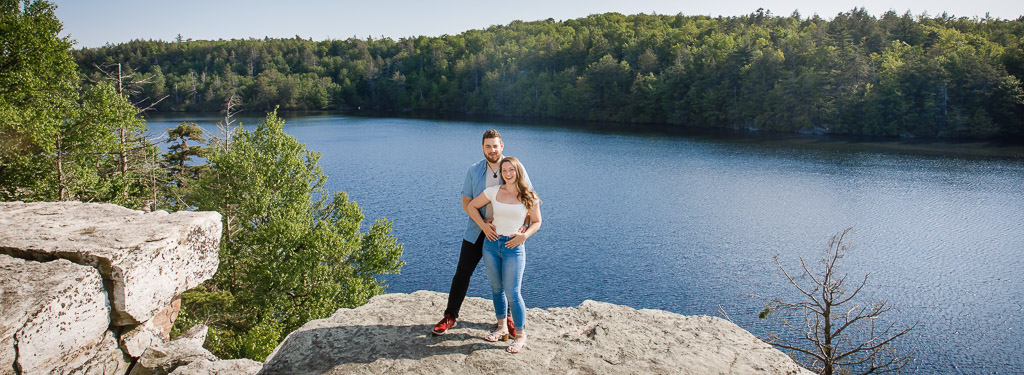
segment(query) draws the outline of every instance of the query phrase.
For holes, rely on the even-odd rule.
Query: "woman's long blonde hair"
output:
[[[515,168],[517,174],[515,183],[519,192],[517,198],[525,207],[528,212],[536,205],[539,205],[541,202],[535,190],[531,189],[524,179],[524,168],[517,158],[511,156],[507,156],[500,160],[498,169],[500,171],[506,162],[511,163]],[[502,178],[502,183],[505,184],[504,177]]]

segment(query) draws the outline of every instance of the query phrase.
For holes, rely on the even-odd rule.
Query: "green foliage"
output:
[[[60,157],[76,158],[84,163],[78,165],[70,164],[74,171],[95,173],[97,183],[91,189],[71,190],[71,194],[58,194],[62,200],[72,199],[109,202],[132,208],[139,208],[153,203],[156,199],[153,195],[156,188],[153,178],[157,168],[155,164],[156,148],[142,137],[146,129],[146,122],[138,117],[138,109],[124,97],[117,93],[112,81],[104,81],[85,89],[80,109],[73,118],[62,126],[58,139]],[[58,189],[63,189],[65,184],[74,184],[75,180],[66,180],[58,184]]]
[[[54,14],[54,5],[48,2],[27,0],[21,3],[14,1],[0,1],[0,33],[3,37],[3,46],[0,50],[0,199],[32,201],[45,200],[75,200],[112,202],[137,209],[154,200],[152,178],[154,148],[139,136],[145,131],[145,122],[136,116],[138,110],[108,82],[80,87],[76,64],[71,54],[71,40],[59,37],[62,26]]]
[[[81,67],[121,61],[155,82],[141,96],[171,95],[157,109],[168,111],[214,111],[237,88],[245,110],[294,109],[491,115],[673,124],[678,126],[764,129],[780,131],[827,131],[832,133],[924,137],[987,137],[1024,135],[1024,98],[1021,94],[1024,69],[1024,20],[977,19],[902,15],[890,11],[877,18],[857,7],[827,20],[817,17],[775,16],[765,9],[740,17],[600,14],[561,22],[550,20],[522,22],[430,38],[309,41],[300,38],[171,42],[137,41],[101,48],[74,51]]]
[[[0,200],[78,200],[113,203],[132,208],[200,209],[221,211],[224,223],[219,272],[205,284],[182,295],[183,304],[172,334],[176,335],[200,322],[210,327],[206,345],[221,357],[264,359],[288,333],[310,320],[325,317],[340,307],[357,307],[385,289],[377,275],[399,272],[402,247],[391,234],[391,223],[380,219],[361,233],[362,212],[344,193],[324,190],[326,177],[317,163],[319,156],[282,131],[284,122],[271,112],[254,132],[238,131],[229,134],[212,151],[201,145],[206,141],[199,126],[186,122],[168,132],[172,144],[159,163],[155,146],[142,136],[147,128],[136,107],[107,77],[96,75],[96,83],[80,86],[68,39],[57,38],[62,26],[53,13],[51,2],[0,0],[0,32],[4,35],[0,52]],[[271,84],[266,88],[287,96],[267,96],[267,103],[285,100],[289,105],[323,106],[334,93],[327,78],[317,78],[318,70],[299,78],[270,71],[265,75]],[[156,86],[145,89],[154,97],[160,97],[166,83],[181,97],[180,89],[191,85],[190,100],[200,99],[195,85],[207,80],[205,73],[183,81],[177,73],[164,76],[158,65],[149,73]],[[201,157],[209,158],[206,164],[198,164]]]
[[[201,210],[217,210],[223,215],[224,229],[220,254],[220,267],[214,278],[207,282],[207,291],[184,294],[182,317],[178,327],[202,321],[217,332],[217,340],[206,343],[219,357],[264,359],[285,335],[310,320],[326,317],[338,308],[359,306],[385,289],[375,275],[394,273],[400,269],[402,247],[390,233],[391,223],[379,219],[364,233],[359,231],[363,216],[358,206],[342,192],[331,193],[323,188],[326,178],[318,164],[319,154],[308,150],[283,130],[284,121],[274,111],[253,131],[237,131],[228,146],[214,149],[208,156],[209,170],[200,177],[196,186],[196,206]]]
[[[206,141],[202,128],[193,122],[183,122],[176,127],[168,131],[168,142],[172,143],[168,147],[168,151],[164,156],[164,160],[170,173],[179,174],[185,174],[191,177],[196,177],[196,166],[190,164],[195,157],[203,157],[206,153],[206,148],[202,146]],[[189,141],[197,143],[194,145],[188,145]]]
[[[0,50],[0,200],[26,200],[55,199],[56,191],[43,191],[54,185],[56,140],[66,119],[72,116],[78,98],[76,66],[70,51],[71,43],[69,39],[59,37],[63,24],[55,17],[53,4],[43,1],[26,1],[22,4],[13,0],[0,1],[0,33],[3,37],[3,46]]]
[[[147,177],[152,171],[152,159],[156,150],[140,136],[145,130],[145,122],[136,117],[137,109],[123,97],[119,96],[109,81],[85,87],[78,102],[60,111],[59,121],[40,120],[11,133],[20,133],[9,140],[20,139],[26,142],[16,147],[4,149],[0,164],[0,188],[5,199],[30,201],[43,200],[74,200],[111,202],[136,209],[153,200],[152,193],[154,187]],[[50,134],[44,139],[38,138],[38,134]]]

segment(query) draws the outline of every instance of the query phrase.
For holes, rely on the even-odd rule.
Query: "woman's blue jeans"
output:
[[[499,235],[497,241],[485,240],[483,247],[483,259],[492,287],[492,298],[497,320],[505,319],[508,306],[506,299],[511,302],[511,313],[517,331],[525,328],[525,304],[521,294],[521,287],[525,266],[525,243],[513,248],[507,248],[504,244],[513,237]]]

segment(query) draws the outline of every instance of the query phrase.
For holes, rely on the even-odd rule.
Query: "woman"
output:
[[[525,263],[525,240],[537,232],[541,225],[540,200],[535,192],[520,177],[524,174],[522,164],[514,157],[509,156],[502,159],[499,164],[503,184],[486,189],[465,207],[466,212],[482,230],[486,237],[483,247],[483,258],[492,286],[492,295],[497,321],[497,329],[485,338],[488,342],[506,339],[508,335],[506,321],[507,301],[511,303],[511,313],[516,329],[514,342],[506,350],[511,353],[519,353],[526,345],[525,305],[520,292]],[[479,209],[489,203],[492,205],[494,230],[479,214]],[[531,221],[527,229],[522,233],[518,232],[528,215]]]

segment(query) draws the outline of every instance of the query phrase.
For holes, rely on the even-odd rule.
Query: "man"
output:
[[[460,255],[456,271],[451,284],[447,307],[444,313],[444,318],[434,326],[433,331],[434,335],[441,335],[456,325],[456,320],[467,292],[470,279],[482,256],[482,246],[485,238],[483,233],[472,219],[467,218],[467,228],[462,243]],[[462,192],[462,205],[464,210],[471,200],[483,192],[486,188],[501,184],[501,178],[498,171],[504,145],[500,133],[496,130],[492,129],[484,132],[481,147],[485,158],[470,166],[466,175]],[[479,210],[485,220],[493,219],[493,213],[491,205],[487,205]],[[523,180],[532,187],[528,174],[524,172]],[[510,332],[515,332],[511,328],[511,317],[509,317]]]

